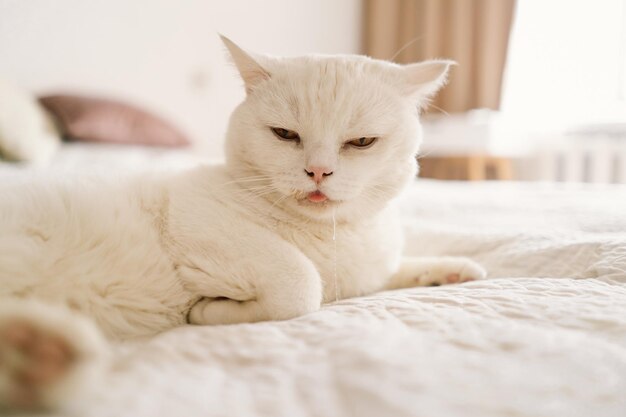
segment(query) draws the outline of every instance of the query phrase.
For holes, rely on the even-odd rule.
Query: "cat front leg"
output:
[[[291,319],[318,310],[322,300],[322,287],[320,275],[312,262],[295,247],[279,238],[267,234],[264,240],[248,240],[237,248],[237,257],[233,259],[233,252],[213,257],[222,261],[210,265],[199,263],[187,270],[183,267],[178,269],[182,274],[188,277],[195,273],[197,277],[194,284],[199,294],[203,296],[191,309],[188,315],[188,321],[193,324],[205,325],[226,324]]]
[[[257,275],[253,279],[258,281],[255,294],[248,298],[241,299],[215,295],[201,298],[191,309],[188,316],[188,321],[192,324],[206,325],[229,324],[275,320],[283,320],[297,317],[318,310],[321,304],[321,280],[316,270],[310,265],[297,265],[282,270],[264,271],[262,267],[257,268]]]
[[[396,289],[413,287],[418,286],[434,286],[460,283],[477,280],[484,279],[487,274],[483,267],[477,263],[467,258],[461,257],[405,257],[402,261],[398,272],[392,276],[385,289]]]

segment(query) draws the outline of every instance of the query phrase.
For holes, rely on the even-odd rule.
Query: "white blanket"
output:
[[[496,416],[569,417],[626,416],[626,188],[618,186],[562,186],[547,184],[484,183],[469,184],[419,181],[402,202],[407,228],[407,253],[418,255],[468,255],[483,263],[491,275],[488,280],[458,285],[393,291],[327,305],[316,313],[290,321],[228,326],[178,328],[145,341],[115,346],[111,377],[86,407],[75,412],[76,417],[109,416],[253,416],[257,417],[342,416],[444,416],[483,417]]]

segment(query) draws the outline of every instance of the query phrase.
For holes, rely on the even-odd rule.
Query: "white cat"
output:
[[[202,167],[177,174],[133,177],[121,182],[87,181],[7,187],[0,190],[0,404],[11,407],[59,406],[77,397],[100,370],[106,356],[105,338],[125,338],[150,335],[188,322],[203,325],[287,319],[319,310],[321,303],[396,288],[468,281],[486,276],[482,268],[466,258],[402,259],[402,232],[391,202],[417,173],[416,157],[421,138],[418,109],[445,81],[450,61],[433,61],[403,66],[359,56],[312,56],[292,58],[253,57],[224,38],[244,82],[247,96],[231,116],[227,140],[227,162],[224,166]]]

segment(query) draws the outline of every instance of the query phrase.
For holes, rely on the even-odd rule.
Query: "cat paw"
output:
[[[15,409],[38,409],[44,405],[46,393],[51,387],[63,380],[76,362],[77,354],[69,342],[59,335],[40,328],[26,321],[15,320],[4,324],[0,330],[0,366],[2,370],[5,387],[2,391],[3,397],[0,401],[5,407]]]
[[[0,410],[40,410],[58,408],[83,399],[98,379],[103,369],[106,344],[93,324],[68,310],[30,302],[18,302],[14,303],[2,301],[6,303],[0,307]]]
[[[484,279],[487,274],[484,268],[477,263],[467,258],[445,258],[431,266],[416,277],[416,284],[422,286],[435,286],[451,284],[455,284]]]

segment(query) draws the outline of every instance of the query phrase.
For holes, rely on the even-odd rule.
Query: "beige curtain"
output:
[[[365,14],[364,39],[365,53],[375,58],[393,60],[400,63],[408,63],[433,58],[451,58],[460,65],[452,70],[449,84],[432,103],[447,112],[459,112],[477,108],[499,109],[502,78],[515,0],[365,0]]]

